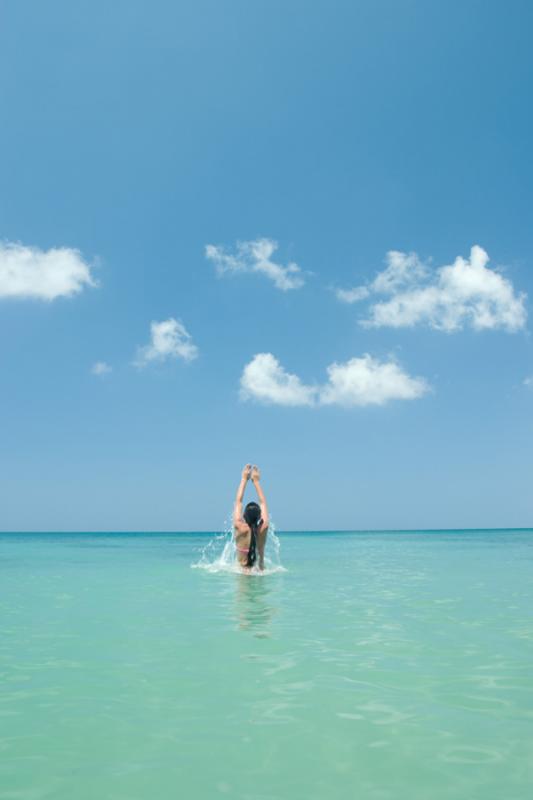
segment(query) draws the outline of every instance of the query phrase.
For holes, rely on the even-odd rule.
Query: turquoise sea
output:
[[[453,800],[527,800],[533,787],[533,530],[475,531],[316,533],[280,534],[281,551],[269,553],[282,564],[263,576],[234,574],[221,554],[224,540],[211,534],[99,533],[0,534],[0,799],[5,800],[166,800],[170,798],[264,800]]]

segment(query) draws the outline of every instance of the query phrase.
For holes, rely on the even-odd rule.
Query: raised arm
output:
[[[251,464],[246,464],[243,470],[240,483],[237,492],[234,506],[233,519],[233,525],[236,526],[242,521],[242,504],[245,488],[247,483],[250,478],[251,470]]]
[[[251,472],[251,479],[254,484],[258,495],[259,503],[261,510],[261,514],[263,522],[263,526],[266,530],[269,524],[269,517],[267,504],[264,492],[260,483],[260,472],[257,466],[254,465]]]

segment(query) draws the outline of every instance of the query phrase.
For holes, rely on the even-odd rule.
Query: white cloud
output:
[[[264,238],[251,241],[237,243],[235,254],[227,253],[222,246],[207,245],[205,249],[206,257],[215,263],[218,274],[256,272],[264,274],[271,280],[277,288],[283,291],[300,288],[305,284],[300,267],[294,263],[283,266],[272,261],[271,257],[278,248],[278,243],[273,240]]]
[[[424,279],[428,273],[426,266],[420,261],[416,253],[412,252],[407,254],[400,251],[393,250],[388,252],[386,258],[387,266],[385,270],[378,274],[372,284],[372,289],[374,292],[393,293]]]
[[[286,372],[275,357],[269,353],[261,353],[254,356],[251,362],[246,365],[241,376],[241,398],[246,399],[255,399],[265,403],[293,406],[300,406],[313,405],[315,398],[316,391],[314,387],[304,385],[297,376]]]
[[[524,381],[524,385],[529,388],[532,389],[533,389],[533,376],[529,376],[531,377],[527,377]]]
[[[359,358],[353,358],[343,364],[333,363],[327,368],[328,380],[325,384],[317,386],[305,385],[298,376],[286,372],[277,359],[270,352],[256,355],[244,368],[241,378],[241,398],[254,399],[264,403],[291,406],[339,405],[346,407],[373,405],[383,405],[393,399],[416,399],[429,391],[429,386],[423,378],[414,378],[405,373],[395,361],[381,362],[367,354]]]
[[[51,301],[59,297],[68,297],[79,293],[87,286],[94,287],[98,285],[91,273],[89,265],[84,261],[79,251],[71,248],[54,248],[44,251],[37,248],[9,242],[0,242],[0,298],[34,298]]]
[[[484,249],[476,245],[471,248],[469,260],[458,256],[453,263],[432,271],[420,261],[416,253],[387,252],[387,268],[379,273],[370,285],[349,290],[338,290],[337,296],[346,302],[354,302],[372,294],[390,295],[388,299],[376,302],[370,306],[370,317],[360,323],[367,327],[412,327],[418,324],[425,324],[435,329],[450,332],[457,331],[469,326],[477,330],[502,329],[512,332],[525,328],[527,313],[525,305],[526,293],[516,293],[511,282],[499,272],[486,266],[490,258]]]
[[[365,286],[361,286],[350,289],[337,289],[336,292],[337,299],[343,302],[350,304],[366,299],[370,294],[370,290]]]
[[[139,349],[134,364],[139,367],[143,367],[154,361],[162,361],[172,358],[181,358],[188,362],[198,357],[198,348],[193,344],[192,339],[182,322],[173,318],[159,322],[151,321],[151,340],[150,344]]]
[[[100,376],[110,373],[112,371],[112,367],[105,362],[99,361],[92,366],[91,370],[92,374]]]
[[[423,378],[414,378],[405,373],[395,361],[381,362],[366,354],[359,358],[353,358],[343,364],[334,363],[327,368],[328,382],[320,389],[319,402],[323,405],[339,405],[347,407],[373,405],[383,405],[393,399],[415,399],[429,392],[429,386]]]
[[[389,251],[386,256],[387,268],[377,275],[373,282],[368,285],[358,286],[351,289],[336,289],[336,296],[340,301],[351,304],[367,298],[374,292],[392,293],[412,283],[417,280],[422,279],[427,275],[427,268],[420,262],[416,253],[405,254],[399,251]]]

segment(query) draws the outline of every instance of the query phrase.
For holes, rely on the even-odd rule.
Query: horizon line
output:
[[[316,529],[311,530],[299,529],[276,529],[275,533],[289,534],[358,533],[423,533],[440,532],[511,531],[533,531],[533,526],[505,527],[486,527],[482,526],[472,528],[464,527],[442,528],[380,528],[372,529],[368,528]],[[229,531],[207,530],[120,530],[46,530],[0,530],[0,535],[13,534],[82,534],[127,534],[162,535],[192,534],[197,535],[227,535]]]

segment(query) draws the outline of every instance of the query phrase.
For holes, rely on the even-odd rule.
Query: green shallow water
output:
[[[444,531],[427,533],[281,534],[281,559],[288,572],[257,577],[190,569],[209,537],[194,534],[0,534],[0,798],[22,800],[142,800],[177,797],[255,800],[360,798],[372,800],[523,800],[530,797],[533,775],[533,531]]]

